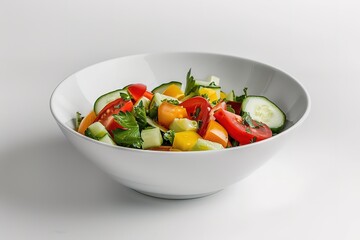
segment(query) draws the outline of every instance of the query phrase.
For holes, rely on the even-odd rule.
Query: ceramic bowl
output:
[[[292,77],[280,70],[268,65],[240,57],[209,53],[172,52],[164,53],[147,54],[122,57],[95,64],[75,73],[64,80],[57,86],[52,95],[50,101],[51,112],[60,128],[71,144],[106,172],[122,184],[137,191],[156,197],[179,199],[193,198],[209,195],[241,180],[248,176],[267,161],[286,144],[292,144],[287,141],[291,135],[296,136],[296,131],[306,118],[310,109],[310,99],[308,93],[300,83]],[[243,87],[247,87],[250,95],[264,95],[277,104],[287,114],[287,121],[285,130],[269,139],[251,144],[222,150],[194,152],[168,152],[140,150],[108,145],[91,139],[74,131],[74,116],[77,111],[86,114],[92,109],[94,101],[101,95],[110,91],[121,88],[131,83],[145,83],[150,90],[162,83],[172,80],[182,81],[185,85],[186,74],[191,67],[193,76],[200,79],[213,74],[220,78],[220,85],[226,92],[234,89],[237,94],[242,94]]]

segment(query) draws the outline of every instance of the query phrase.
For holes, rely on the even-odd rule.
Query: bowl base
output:
[[[180,195],[175,195],[156,193],[148,192],[140,190],[134,189],[133,190],[135,191],[145,195],[157,198],[175,200],[182,200],[200,198],[205,197],[216,193],[220,191],[222,190],[219,190],[211,192],[199,194]]]

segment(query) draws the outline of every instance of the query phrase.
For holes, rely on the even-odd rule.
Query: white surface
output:
[[[0,2],[0,68],[2,112],[0,122],[2,137],[0,148],[0,239],[302,239],[360,239],[360,165],[358,153],[359,117],[359,76],[360,62],[359,1],[287,1],[283,0],[267,1],[167,1],[163,0],[145,1],[32,1],[6,0]],[[147,197],[120,186],[70,147],[49,112],[49,99],[51,92],[62,79],[85,66],[111,58],[130,54],[169,50],[207,51],[236,55],[267,63],[284,70],[300,80],[308,89],[312,98],[312,111],[301,132],[293,139],[291,145],[247,179],[215,195],[191,201],[168,201]]]

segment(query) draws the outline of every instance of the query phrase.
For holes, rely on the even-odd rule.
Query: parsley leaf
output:
[[[210,99],[207,93],[203,94],[202,93],[201,97],[205,98],[208,102]]]
[[[163,137],[165,141],[169,141],[172,146],[174,139],[175,135],[175,131],[173,130],[167,130],[169,131],[165,132]]]
[[[158,115],[158,106],[156,106],[152,107],[152,108],[148,110],[148,116],[152,119],[156,121],[157,121]]]
[[[233,148],[234,147],[241,145],[239,143],[239,142],[234,139],[230,138],[230,142]]]
[[[198,118],[201,111],[201,107],[199,106],[197,106],[194,113],[191,115],[192,119],[194,119],[194,120]]]
[[[248,88],[246,87],[243,89],[244,93],[244,94],[240,96],[236,96],[235,99],[236,102],[241,102],[248,96],[247,92]]]
[[[131,99],[130,95],[122,92],[120,92],[120,96],[123,100],[128,101],[132,100]]]
[[[134,108],[134,115],[136,120],[138,124],[140,129],[144,129],[148,125],[147,123],[146,116],[146,112],[145,108],[143,104],[143,101],[140,101],[138,105]]]
[[[194,78],[191,74],[191,67],[187,74],[186,81],[185,95],[188,95],[191,91],[192,93],[192,91],[195,86],[195,82]]]
[[[83,119],[83,118],[80,112],[76,112],[75,125],[75,130],[77,131],[79,127],[81,122]]]
[[[248,126],[252,128],[256,128],[256,127],[253,123],[253,121],[249,113],[247,112],[243,112],[242,116],[244,123]]]
[[[113,115],[116,122],[118,122],[125,129],[119,129],[121,128],[116,129],[113,131],[114,141],[119,145],[127,147],[137,148],[141,148],[142,146],[142,140],[141,138],[139,126],[135,118],[131,113],[127,111],[128,112],[119,112],[119,114]]]
[[[179,105],[180,103],[178,100],[174,99],[163,99],[162,102],[167,102],[174,105]]]

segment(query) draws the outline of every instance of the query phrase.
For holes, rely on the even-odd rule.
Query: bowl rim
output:
[[[57,84],[50,97],[49,105],[51,114],[61,128],[81,139],[110,148],[118,149],[123,151],[138,152],[150,154],[182,154],[180,155],[189,154],[202,154],[211,152],[211,153],[227,151],[235,151],[241,149],[256,147],[258,145],[273,141],[280,137],[283,137],[297,128],[306,120],[309,115],[312,105],[310,96],[303,84],[291,75],[281,69],[259,61],[234,55],[219,53],[195,51],[166,51],[162,52],[151,52],[121,56],[112,58],[89,65],[77,71],[70,74]],[[229,148],[225,148],[220,150],[202,151],[169,151],[149,150],[130,148],[116,145],[112,145],[95,140],[85,136],[77,132],[59,120],[54,110],[54,98],[61,85],[70,80],[72,76],[95,66],[98,65],[117,60],[127,58],[142,58],[153,55],[167,55],[170,54],[193,54],[232,58],[242,60],[262,65],[271,69],[279,72],[287,76],[304,91],[307,105],[305,111],[298,121],[289,128],[267,139],[257,142],[245,145]]]

